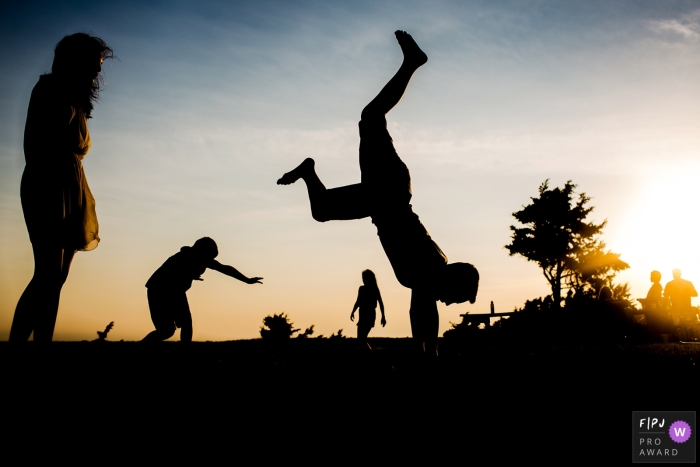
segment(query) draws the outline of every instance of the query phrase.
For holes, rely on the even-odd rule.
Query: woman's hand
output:
[[[350,316],[351,321],[355,322],[354,321],[354,316],[355,312],[354,309]]]
[[[248,278],[246,282],[249,284],[253,284],[257,283],[262,284],[261,280],[264,279],[261,277],[255,277],[251,278]]]
[[[386,321],[385,316],[382,316],[381,321],[382,328],[383,327],[385,327],[386,323]]]

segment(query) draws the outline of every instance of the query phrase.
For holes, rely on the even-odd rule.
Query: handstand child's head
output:
[[[199,239],[194,243],[192,247],[195,251],[203,256],[213,259],[218,255],[218,250],[217,245],[214,240],[208,237],[204,237]]]
[[[438,299],[448,305],[454,303],[462,303],[466,301],[474,304],[478,289],[479,275],[477,270],[473,265],[466,263],[452,263],[446,265],[439,286],[439,295]]]

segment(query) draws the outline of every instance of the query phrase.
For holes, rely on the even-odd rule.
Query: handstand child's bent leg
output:
[[[294,183],[301,178],[306,184],[313,218],[321,223],[331,220],[341,220],[360,219],[369,216],[369,208],[364,187],[358,184],[329,189],[322,183],[315,171],[315,163],[313,159],[307,158],[295,169],[287,173],[277,181],[277,184],[286,185]]]

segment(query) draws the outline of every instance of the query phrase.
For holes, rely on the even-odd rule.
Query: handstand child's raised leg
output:
[[[376,117],[383,117],[399,102],[405,91],[414,72],[421,66],[427,62],[428,57],[420,48],[410,34],[403,31],[396,31],[395,34],[404,56],[402,64],[397,72],[378,94],[364,109],[362,113],[362,120],[367,120]]]
[[[330,189],[326,188],[315,171],[315,161],[308,157],[297,167],[280,178],[276,184],[285,185],[292,184],[302,178],[306,184],[313,218],[318,221],[359,219],[371,215],[371,204],[382,200],[372,199],[376,197],[377,190],[358,184]],[[403,31],[396,31],[395,35],[404,55],[404,59],[398,71],[379,93],[362,111],[362,121],[371,124],[380,120],[384,135],[377,138],[381,141],[367,141],[379,147],[388,141],[390,152],[398,158],[391,144],[391,139],[386,131],[384,116],[400,101],[414,72],[427,61],[427,56],[418,46],[411,36]],[[381,182],[381,178],[391,178],[391,171],[376,169],[378,164],[363,164],[363,160],[376,157],[380,159],[386,151],[376,150],[364,150],[361,142],[361,159],[360,163],[364,179]],[[404,176],[400,169],[397,178]],[[407,186],[411,186],[409,180]]]

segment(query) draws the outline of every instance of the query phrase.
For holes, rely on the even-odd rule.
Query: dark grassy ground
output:
[[[403,453],[422,447],[440,446],[441,452],[462,451],[466,459],[474,459],[478,451],[491,459],[564,461],[568,457],[595,461],[602,451],[623,464],[631,461],[631,419],[633,410],[694,410],[698,405],[700,344],[605,345],[601,344],[464,344],[442,339],[439,359],[428,360],[418,356],[410,339],[369,339],[375,351],[363,352],[354,340],[296,339],[280,344],[251,340],[183,345],[176,342],[150,346],[131,342],[60,342],[47,346],[0,344],[3,395],[18,426],[28,426],[44,420],[80,419],[103,427],[122,419],[133,428],[154,427],[184,433],[186,442],[213,429],[217,437],[228,432],[240,442],[247,439],[265,439],[273,434],[286,438],[301,435],[334,440],[355,439],[397,439],[393,444],[382,444],[383,448],[400,446]]]

